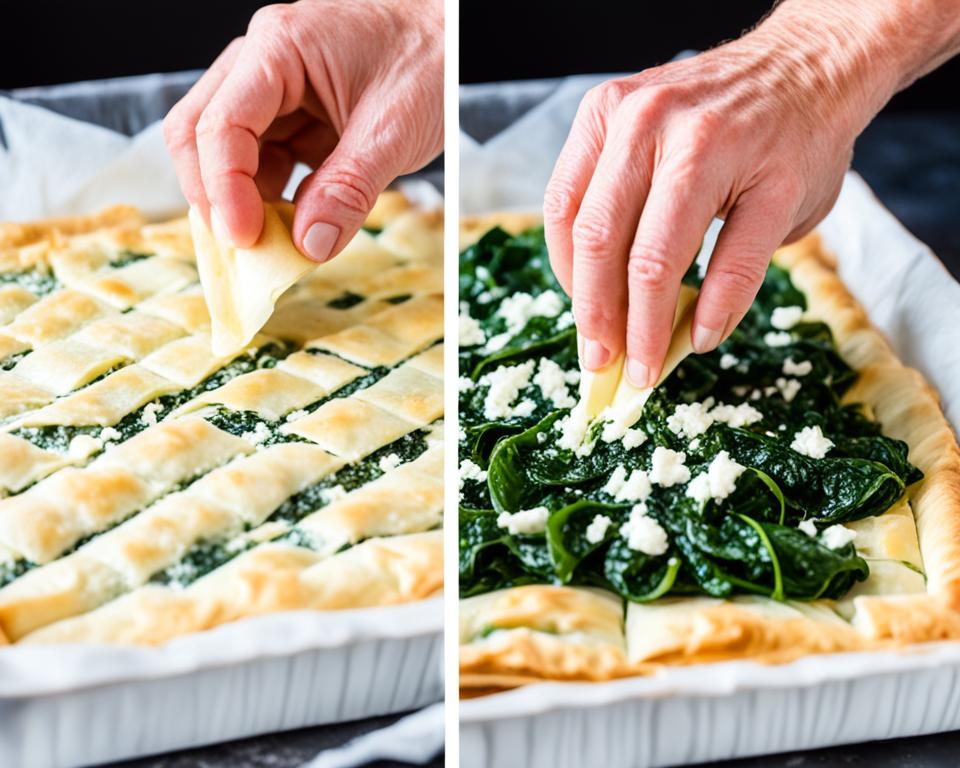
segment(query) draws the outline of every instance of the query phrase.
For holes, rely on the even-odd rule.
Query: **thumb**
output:
[[[292,233],[295,244],[305,256],[319,263],[325,262],[340,252],[358,231],[377,200],[378,196],[402,170],[398,165],[399,153],[393,152],[377,137],[348,125],[337,145],[320,167],[301,182],[295,197],[295,212]]]

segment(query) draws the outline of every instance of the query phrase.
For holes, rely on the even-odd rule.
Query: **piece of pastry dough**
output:
[[[292,224],[292,204],[264,204],[264,225],[260,238],[250,249],[239,248],[212,233],[196,210],[192,208],[189,215],[197,259],[197,266],[211,316],[211,344],[215,355],[222,356],[233,354],[244,348],[267,322],[280,295],[301,277],[317,265],[302,255],[293,244],[290,232]]]
[[[0,285],[0,325],[4,325],[12,321],[18,314],[38,300],[36,296],[19,285]]]
[[[111,306],[97,299],[79,291],[65,289],[44,297],[20,313],[14,321],[5,327],[4,333],[26,342],[35,348],[51,341],[65,337],[90,322],[116,312]]]
[[[87,344],[73,338],[69,338],[50,343],[24,356],[12,370],[13,374],[34,385],[58,395],[64,395],[82,387],[111,368],[119,365],[125,361],[124,356],[116,352]]]
[[[371,386],[357,392],[353,397],[372,404],[417,426],[425,426],[440,417],[443,412],[443,386],[440,380],[412,366],[402,365],[391,372]]]

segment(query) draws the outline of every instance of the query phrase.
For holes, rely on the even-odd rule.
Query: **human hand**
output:
[[[279,199],[297,160],[316,169],[298,186],[292,239],[303,254],[320,263],[338,253],[357,232],[381,191],[398,175],[419,169],[441,152],[443,140],[443,4],[437,0],[363,0],[349,4],[331,0],[301,0],[293,5],[268,5],[253,16],[246,36],[233,41],[163,122],[164,133],[186,200],[239,247],[249,247],[258,239],[263,223],[262,199]]]
[[[696,256],[708,225],[716,215],[725,220],[697,302],[691,340],[696,352],[712,351],[733,330],[753,301],[774,249],[808,231],[832,208],[851,158],[854,139],[892,94],[937,62],[957,40],[947,1],[920,0],[941,19],[921,17],[909,3],[787,0],[756,31],[704,54],[602,84],[585,96],[546,190],[544,216],[551,263],[560,283],[572,296],[584,368],[599,370],[626,352],[626,374],[635,387],[651,386],[658,378],[669,341],[682,276]],[[934,36],[935,26],[954,34]]]

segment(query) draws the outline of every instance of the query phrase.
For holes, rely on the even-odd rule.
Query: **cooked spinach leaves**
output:
[[[885,436],[858,406],[840,402],[857,375],[838,354],[828,325],[803,320],[786,329],[772,321],[777,307],[806,307],[806,300],[785,270],[772,265],[752,307],[738,328],[714,353],[689,356],[650,397],[636,426],[647,439],[625,445],[622,440],[602,441],[598,424],[587,437],[593,448],[578,455],[558,444],[569,409],[557,407],[531,384],[516,395],[532,405],[489,419],[490,372],[548,358],[565,370],[576,369],[576,338],[569,316],[569,303],[551,272],[542,230],[531,230],[515,237],[495,228],[460,255],[460,313],[468,315],[469,342],[460,348],[460,583],[463,596],[529,583],[579,584],[606,587],[633,601],[650,601],[666,594],[763,595],[778,599],[840,598],[870,571],[852,543],[838,543],[810,533],[884,512],[922,475],[909,461],[907,444]],[[667,536],[666,548],[630,546],[631,511],[639,500],[610,483],[613,475],[649,474],[656,448],[681,452],[692,479],[706,472],[721,452],[743,467],[729,496],[699,500],[687,482],[653,484],[643,497],[640,513],[652,519]],[[760,415],[736,426],[719,419],[691,438],[670,421],[679,404],[702,404],[707,399],[730,406],[754,409]],[[529,315],[518,324],[504,304],[521,292],[535,298],[551,290],[563,303],[561,311]],[[813,458],[790,447],[799,431],[814,426],[833,444],[825,457]],[[546,530],[528,533],[508,525],[511,513],[545,508]],[[778,334],[780,345],[768,343],[767,334]],[[693,268],[684,281],[698,282]]]

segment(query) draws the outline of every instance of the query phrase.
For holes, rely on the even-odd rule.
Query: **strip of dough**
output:
[[[260,238],[250,249],[239,248],[212,233],[196,210],[191,208],[189,216],[196,253],[197,266],[210,313],[212,327],[211,342],[214,353],[219,356],[227,356],[245,347],[268,320],[279,296],[301,277],[316,266],[296,249],[291,239],[293,208],[291,204],[264,204],[264,225]]]

